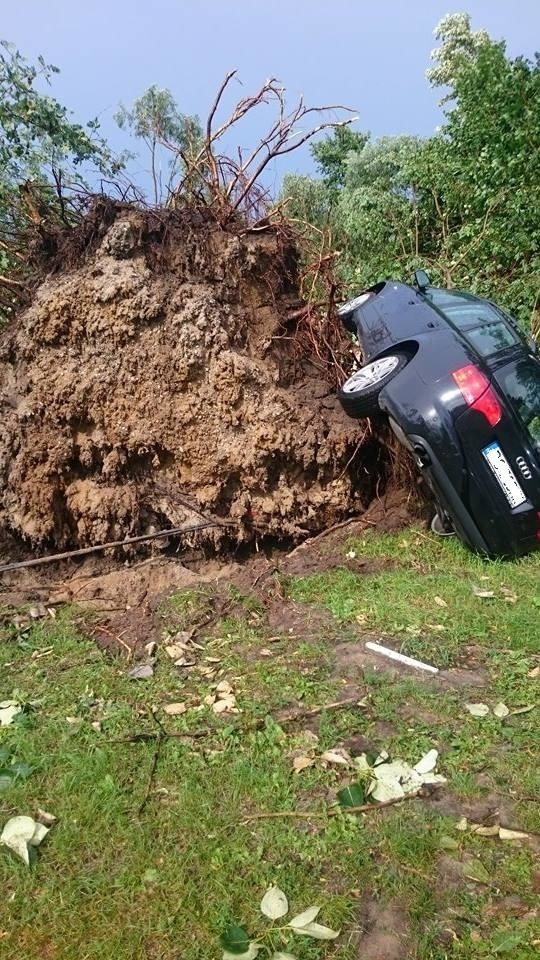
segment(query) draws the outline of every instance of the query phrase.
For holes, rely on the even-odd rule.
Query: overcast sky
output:
[[[226,71],[237,67],[242,86],[236,86],[239,96],[254,90],[269,76],[276,76],[286,87],[291,101],[301,93],[309,104],[342,103],[355,108],[360,118],[358,128],[370,130],[374,135],[407,133],[430,134],[440,121],[436,92],[429,89],[424,75],[434,43],[433,28],[445,13],[463,9],[458,1],[453,7],[450,0],[225,0],[97,0],[85,4],[71,0],[1,0],[0,36],[15,43],[29,59],[41,54],[63,71],[54,81],[53,93],[74,111],[75,118],[83,122],[99,114],[104,134],[118,147],[125,145],[124,135],[115,128],[113,114],[120,100],[129,105],[151,83],[170,88],[183,111],[204,116]],[[510,54],[531,56],[540,45],[540,0],[468,0],[466,7],[472,16],[474,29],[486,28],[494,38],[505,37]],[[305,148],[288,159],[288,169],[310,170],[309,150]],[[244,127],[240,135],[246,145],[257,132],[256,125]]]

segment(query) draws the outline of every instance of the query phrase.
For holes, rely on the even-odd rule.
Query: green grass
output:
[[[367,559],[386,557],[400,560],[398,565],[383,572],[368,576],[358,575],[341,568],[310,577],[290,579],[289,588],[291,598],[324,604],[340,622],[359,622],[364,628],[399,637],[402,651],[413,656],[428,657],[438,666],[443,667],[453,662],[465,643],[483,644],[488,652],[493,647],[531,653],[538,651],[538,635],[540,554],[517,562],[488,562],[470,554],[457,542],[442,542],[413,529],[400,534],[349,541],[346,548]],[[472,586],[495,593],[494,599],[480,598],[474,594]],[[435,598],[447,605],[442,607]]]
[[[436,689],[409,676],[389,682],[383,673],[365,675],[365,707],[321,715],[317,746],[306,745],[301,723],[282,728],[268,718],[289,704],[319,705],[339,697],[342,684],[328,639],[314,634],[308,641],[283,637],[269,644],[261,604],[254,598],[231,591],[234,610],[212,627],[200,657],[220,657],[215,679],[195,668],[183,679],[162,652],[152,679],[130,682],[125,661],[105,655],[83,637],[84,623],[77,611],[67,609],[55,620],[42,620],[23,635],[7,630],[0,644],[0,698],[14,697],[28,707],[12,726],[0,730],[0,746],[31,770],[0,793],[0,820],[46,808],[59,818],[30,870],[0,847],[0,955],[7,960],[139,960],[204,960],[222,956],[217,938],[230,923],[241,922],[254,934],[262,928],[258,905],[267,886],[276,883],[287,892],[293,912],[320,903],[320,921],[344,932],[329,945],[298,937],[288,947],[299,960],[356,960],[362,953],[348,933],[358,927],[359,899],[400,902],[410,921],[409,955],[418,960],[473,960],[501,956],[508,945],[517,960],[534,956],[533,886],[534,852],[528,847],[455,832],[456,815],[438,809],[437,803],[417,801],[360,819],[345,815],[327,820],[266,819],[245,822],[247,816],[267,811],[322,810],[346,780],[348,772],[316,763],[298,775],[291,770],[294,751],[312,749],[315,755],[358,733],[412,762],[435,744],[441,749],[440,768],[457,803],[476,802],[494,793],[508,800],[512,817],[528,830],[539,831],[538,806],[525,798],[537,794],[537,710],[501,721],[492,716],[475,720],[463,709],[466,700],[503,701],[511,708],[535,702],[537,682],[528,675],[535,663],[538,557],[511,564],[488,564],[414,529],[394,536],[368,536],[345,546],[370,559],[393,559],[387,570],[358,578],[343,570],[286,581],[291,598],[330,609],[345,630],[398,637],[405,650],[443,666],[457,661],[471,643],[481,650],[489,678],[486,690]],[[160,607],[164,635],[187,628],[213,609],[213,595],[205,589],[180,593]],[[174,718],[162,713],[164,703],[181,700],[195,708],[221,677],[233,684],[241,714],[218,719],[207,706]],[[457,840],[453,859],[479,858],[493,885],[469,883],[448,886],[439,872],[445,836]],[[153,779],[156,742],[116,742],[142,731],[158,732],[152,710],[169,731],[208,730],[198,739],[168,739],[161,744]],[[520,898],[522,917],[494,911],[508,896]],[[480,599],[472,593],[472,583],[495,592],[497,600]],[[517,596],[515,604],[505,602],[503,588]],[[286,949],[276,932],[273,948]],[[443,941],[441,931],[451,929],[455,936]],[[449,606],[439,607],[432,597],[441,596]]]

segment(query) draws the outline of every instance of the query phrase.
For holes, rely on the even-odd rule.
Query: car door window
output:
[[[504,321],[502,315],[489,303],[444,291],[434,290],[429,292],[428,297],[431,301],[449,320],[475,349],[479,355],[486,357],[519,344],[519,339],[508,324]]]
[[[540,452],[540,365],[532,359],[527,359],[502,369],[497,377],[519,418],[525,426],[536,449]]]

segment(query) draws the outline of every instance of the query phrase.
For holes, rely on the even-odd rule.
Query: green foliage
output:
[[[332,136],[328,137],[312,146],[312,154],[316,161],[326,186],[332,190],[343,187],[346,179],[347,164],[350,159],[356,157],[363,149],[369,139],[367,134],[353,131],[347,126],[335,128]]]
[[[434,87],[453,87],[459,74],[473,65],[480,49],[491,44],[490,38],[486,31],[471,31],[471,17],[467,12],[454,14],[449,14],[442,18],[434,32],[436,39],[440,41],[440,46],[432,52],[431,58],[435,65],[427,70],[427,78]],[[444,100],[452,98],[451,91]]]
[[[150,152],[154,200],[156,204],[162,202],[166,194],[172,191],[179,173],[185,172],[187,158],[195,153],[201,142],[202,132],[198,117],[182,114],[171,92],[167,89],[151,85],[135,102],[130,110],[122,104],[114,117],[121,129],[128,129],[135,138],[142,140]],[[168,171],[167,184],[163,182],[163,164]]]
[[[96,137],[99,126],[97,119],[90,121],[86,128],[69,120],[68,110],[53,98],[40,93],[35,87],[36,80],[40,79],[49,84],[53,74],[58,73],[58,68],[46,62],[39,56],[37,66],[28,63],[14,47],[5,41],[0,41],[0,161],[2,165],[2,176],[4,180],[19,180],[32,173],[42,176],[44,165],[54,166],[63,163],[69,158],[76,166],[91,159],[104,173],[110,171],[112,159],[104,141]]]
[[[485,31],[472,31],[468,14],[445,16],[435,32],[442,45],[432,55],[433,65],[427,74],[432,85],[443,88],[444,124],[432,138],[422,139],[408,136],[388,137],[373,141],[366,135],[340,129],[312,148],[320,178],[290,177],[284,181],[284,195],[290,198],[287,210],[319,227],[327,222],[341,253],[340,272],[351,293],[391,275],[408,281],[414,268],[426,266],[435,280],[449,286],[462,286],[499,300],[526,324],[534,320],[540,270],[540,115],[537,108],[540,94],[540,60],[508,59],[504,43],[491,40]]]
[[[29,63],[10,43],[0,40],[0,271],[4,288],[13,289],[17,282],[4,277],[25,260],[25,253],[19,249],[19,238],[29,224],[37,225],[43,219],[59,217],[63,222],[69,222],[73,211],[66,199],[66,187],[84,184],[84,165],[89,164],[103,174],[109,175],[119,171],[121,164],[115,161],[104,140],[99,137],[99,122],[94,119],[85,127],[71,121],[67,109],[51,96],[41,93],[36,86],[39,82],[49,84],[59,69],[39,57],[37,65]],[[11,309],[8,295],[0,300],[0,316]]]

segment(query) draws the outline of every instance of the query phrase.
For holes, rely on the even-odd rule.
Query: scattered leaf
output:
[[[351,757],[346,751],[338,747],[337,749],[326,751],[321,755],[321,760],[331,764],[348,766],[351,762]]]
[[[38,807],[36,815],[36,820],[43,825],[49,829],[56,823],[58,818],[54,815],[39,808]]]
[[[489,885],[491,884],[491,879],[488,872],[480,860],[476,859],[472,859],[466,866],[464,873],[465,877],[479,883]]]
[[[75,735],[81,731],[83,724],[83,719],[80,717],[75,717],[69,716],[65,718],[68,725],[68,731],[70,735]]]
[[[37,847],[42,841],[48,832],[48,828],[42,824],[27,816],[14,816],[7,821],[0,836],[0,843],[10,849],[22,859],[26,865],[30,866],[30,847]]]
[[[186,648],[184,644],[174,643],[165,647],[165,651],[171,659],[175,661],[179,659],[185,659],[185,652]]]
[[[438,757],[438,751],[435,749],[430,749],[413,768],[417,773],[421,775],[430,773],[435,770]]]
[[[141,664],[137,665],[127,672],[128,679],[133,680],[147,679],[153,676],[154,672],[153,665],[146,663],[148,664]]]
[[[366,754],[363,753],[356,757],[351,761],[358,772],[358,774],[364,777],[370,775],[372,769]]]
[[[490,711],[489,706],[483,703],[470,703],[465,705],[466,709],[473,717],[480,718],[484,717],[488,715]]]
[[[315,920],[319,913],[321,908],[317,906],[313,906],[292,918],[288,924],[288,927],[295,929],[304,927]]]
[[[506,717],[510,714],[510,709],[502,702],[498,702],[493,709],[493,713],[497,718],[502,719]]]
[[[510,829],[502,827],[500,827],[498,832],[501,840],[516,840],[527,839],[529,836],[529,834],[525,832]]]
[[[438,596],[434,596],[433,599],[436,605],[443,608],[447,608],[448,606],[447,602],[442,598]]]
[[[394,778],[392,779],[375,781],[374,786],[369,791],[372,798],[378,802],[386,802],[390,800],[396,800],[405,796],[405,792],[398,779]]]
[[[226,694],[224,695],[232,694],[233,688],[229,682],[224,679],[217,684],[215,689],[218,694]]]
[[[480,836],[488,837],[495,836],[499,836],[499,825],[497,824],[486,826],[486,825],[471,823],[468,828],[470,832]]]
[[[286,915],[289,908],[287,898],[283,891],[274,885],[268,889],[263,898],[260,905],[261,912],[267,917],[272,920],[278,919]]]
[[[44,604],[40,603],[30,607],[28,612],[30,617],[33,619],[41,619],[47,616],[47,609]]]
[[[295,934],[308,936],[318,940],[333,940],[339,936],[339,931],[335,931],[328,927],[311,921],[310,923],[302,927],[294,927]]]
[[[356,551],[351,549],[345,555],[347,560],[352,560],[356,559],[357,556]]]
[[[439,839],[439,845],[441,849],[449,851],[459,850],[459,845],[458,841],[451,837],[444,835]]]
[[[221,714],[227,712],[235,713],[239,712],[236,706],[236,699],[234,695],[230,694],[216,701],[212,705],[212,709],[215,714]]]
[[[292,954],[283,952],[275,952],[272,956],[271,960],[297,960]]]
[[[187,709],[185,703],[181,702],[177,702],[173,703],[167,704],[164,707],[164,711],[167,715],[172,716],[176,716],[181,715],[185,713]]]
[[[523,933],[516,930],[507,930],[494,933],[491,938],[491,946],[495,954],[504,954],[512,952],[523,943]]]
[[[495,594],[493,590],[488,590],[480,588],[475,585],[473,585],[472,589],[475,596],[479,598],[486,599],[495,599]]]
[[[220,942],[225,951],[236,957],[240,955],[248,953],[251,947],[251,943],[249,935],[244,928],[235,925],[228,928],[220,937]]]
[[[337,798],[343,808],[348,808],[360,806],[365,803],[365,795],[363,786],[359,782],[355,782],[337,792]]]
[[[22,707],[17,701],[11,700],[7,700],[0,702],[0,726],[8,726],[12,724],[15,717],[22,712]]]
[[[465,832],[468,828],[468,821],[466,817],[461,817],[457,822],[455,826],[455,829],[461,832]]]
[[[535,705],[533,704],[514,709],[510,713],[511,716],[523,714],[530,712],[535,709]]]
[[[540,676],[540,666],[536,666],[536,667],[531,669],[528,673],[527,676],[530,678],[536,678]]]
[[[313,765],[315,761],[311,758],[305,755],[294,757],[293,762],[293,769],[298,773],[309,767]]]

